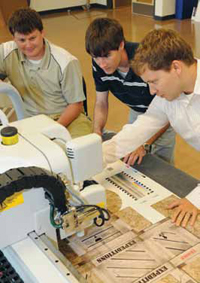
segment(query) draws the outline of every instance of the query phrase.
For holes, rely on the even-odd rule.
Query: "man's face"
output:
[[[141,76],[141,77],[144,81],[148,83],[150,90],[151,95],[157,94],[156,95],[166,99],[166,100],[171,101],[175,99],[180,96],[181,92],[182,92],[180,78],[176,68],[175,69],[173,65],[169,71],[161,70],[154,71],[149,69],[148,67],[145,67],[144,71]]]
[[[41,33],[39,30],[35,29],[34,31],[28,34],[23,34],[16,32],[14,34],[14,40],[16,43],[21,52],[29,59],[32,60],[40,60],[43,56],[45,51],[44,40],[44,34],[43,30]]]
[[[120,65],[122,53],[123,48],[120,44],[120,46],[118,50],[111,50],[106,57],[93,57],[94,60],[99,67],[107,74],[111,74],[115,72],[119,66]]]

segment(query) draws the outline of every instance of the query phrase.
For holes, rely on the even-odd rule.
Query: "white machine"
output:
[[[72,140],[66,128],[44,115],[40,115],[12,123],[8,125],[17,128],[18,143],[9,145],[0,143],[0,220],[1,228],[0,247],[6,257],[11,261],[17,258],[21,264],[15,268],[20,274],[20,269],[26,269],[22,277],[24,281],[15,282],[49,282],[57,283],[64,282],[84,282],[83,279],[75,277],[64,265],[58,268],[58,263],[63,264],[55,259],[55,255],[48,257],[49,250],[41,240],[44,234],[50,238],[56,241],[56,230],[60,229],[62,238],[75,233],[83,233],[84,229],[94,223],[99,227],[110,218],[105,208],[106,204],[105,189],[101,186],[88,179],[102,171],[102,157],[101,140],[99,136],[94,134]],[[3,132],[3,125],[0,129]],[[40,243],[38,248],[38,240]]]

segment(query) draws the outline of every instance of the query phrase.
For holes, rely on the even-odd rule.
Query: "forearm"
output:
[[[93,132],[98,134],[101,135],[104,128],[106,124],[108,114],[108,110],[107,106],[106,108],[101,106],[101,105],[96,104],[95,107],[94,111],[93,124]]]
[[[57,122],[64,126],[67,126],[79,116],[82,111],[83,103],[84,102],[78,102],[76,103],[70,104],[65,108]]]
[[[141,164],[143,158],[148,152],[144,145],[145,144],[143,144],[135,150],[129,154],[128,154],[124,157],[123,161],[129,165],[134,165],[137,160],[137,164]],[[150,145],[151,145],[167,130],[169,126],[169,122],[168,124],[155,134],[149,139],[145,142]]]
[[[128,124],[124,126],[122,130],[115,135],[112,139],[103,143],[104,163],[111,163],[125,156],[136,149],[147,141],[159,131],[160,131],[167,122],[162,121],[156,118],[150,117],[145,113],[139,117],[133,124]]]
[[[154,135],[149,139],[148,140],[146,143],[150,144],[150,145],[154,143],[169,127],[171,125],[169,123],[165,126]]]
[[[109,109],[108,102],[108,91],[102,92],[98,92],[97,90],[96,94],[96,98],[94,110],[93,123],[93,132],[99,134],[101,137],[104,128],[106,124],[108,115],[108,107]]]

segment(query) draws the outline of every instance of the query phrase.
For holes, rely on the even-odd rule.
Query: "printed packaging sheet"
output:
[[[141,192],[131,192],[130,172],[125,171],[122,175],[111,167],[110,172],[109,181],[107,181],[101,176],[97,178],[105,181],[107,188],[107,207],[111,214],[111,220],[105,225],[101,227],[92,226],[86,229],[84,237],[79,237],[74,235],[69,238],[69,243],[62,251],[80,273],[85,277],[87,282],[92,283],[177,283],[189,283],[200,282],[200,215],[192,228],[189,224],[186,229],[182,227],[177,227],[171,220],[172,211],[168,209],[168,205],[179,197],[172,194],[160,185],[156,185],[149,180],[143,181],[146,177],[138,172],[134,172],[134,190],[138,190]],[[115,184],[112,188],[112,182],[117,182],[119,189]],[[152,193],[148,193],[147,188],[151,189]],[[123,198],[126,191],[126,202]],[[118,175],[112,179],[113,173]],[[126,174],[128,174],[128,185],[126,184],[127,178]],[[135,185],[136,181],[141,183]]]

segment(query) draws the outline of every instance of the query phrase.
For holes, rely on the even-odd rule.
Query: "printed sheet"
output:
[[[168,205],[179,198],[164,188],[137,171],[132,172],[127,168],[123,168],[123,174],[119,173],[119,164],[114,168],[110,168],[106,178],[99,175],[96,179],[106,186],[107,192],[107,205],[112,217],[110,221],[102,227],[91,227],[86,230],[84,237],[78,237],[74,235],[69,238],[69,244],[62,251],[75,267],[86,279],[90,283],[156,283],[189,283],[200,282],[200,216],[194,227],[188,226],[187,229],[175,226],[170,219],[172,212],[168,209]]]

